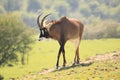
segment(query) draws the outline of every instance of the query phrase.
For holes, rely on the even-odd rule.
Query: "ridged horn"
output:
[[[37,23],[40,30],[42,27],[40,24],[39,19],[42,14],[40,14],[37,18]]]
[[[52,14],[46,14],[48,15],[44,16],[41,22],[41,27],[43,27],[43,23],[46,17]]]

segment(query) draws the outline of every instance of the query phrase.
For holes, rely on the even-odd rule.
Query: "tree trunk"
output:
[[[22,65],[25,65],[25,54],[23,52],[22,55],[21,61]]]

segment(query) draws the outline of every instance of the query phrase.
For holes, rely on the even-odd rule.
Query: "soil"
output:
[[[118,50],[106,53],[102,54],[96,54],[95,56],[88,58],[84,61],[81,63],[93,63],[97,61],[101,61],[110,60],[119,60],[120,58],[120,49],[118,49]]]

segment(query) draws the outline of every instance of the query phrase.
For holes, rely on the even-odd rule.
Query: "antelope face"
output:
[[[49,34],[48,35],[48,30],[45,28],[41,28],[40,30],[39,41],[40,41],[44,38],[48,38]]]
[[[39,20],[39,19],[42,14],[40,14],[37,19],[37,23],[40,30],[39,41],[43,39],[44,38],[48,38],[49,35],[48,32],[47,28],[45,27],[46,23],[45,18],[51,14],[48,14],[42,18],[41,23],[40,25]]]

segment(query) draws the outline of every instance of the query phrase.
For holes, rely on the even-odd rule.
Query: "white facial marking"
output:
[[[42,30],[42,34],[44,35],[44,30]]]

